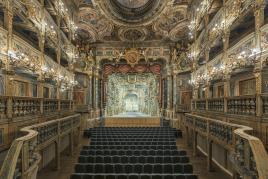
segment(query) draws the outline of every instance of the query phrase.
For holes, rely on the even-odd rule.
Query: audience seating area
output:
[[[145,127],[133,128],[129,127],[125,128],[115,127],[99,127],[84,131],[84,136],[91,138],[90,145],[83,147],[79,157],[78,162],[75,167],[75,173],[72,174],[71,179],[197,179],[197,176],[193,174],[193,169],[185,150],[178,150],[176,144],[176,138],[182,136],[181,132],[169,127]]]

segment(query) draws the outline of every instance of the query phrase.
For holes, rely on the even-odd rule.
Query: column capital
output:
[[[227,74],[223,76],[223,82],[229,82],[231,78],[231,75],[228,74],[227,76]]]

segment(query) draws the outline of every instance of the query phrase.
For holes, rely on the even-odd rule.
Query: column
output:
[[[207,140],[208,144],[207,142],[207,168],[210,173],[212,170],[212,156],[213,158],[212,153],[212,141],[208,139]]]
[[[60,64],[61,64],[61,45],[62,47],[61,40],[61,29],[60,31],[61,23],[61,16],[58,11],[57,20],[56,18],[57,22],[57,30],[56,28],[57,32],[57,36],[58,40],[56,52],[57,58],[57,63]]]
[[[88,91],[89,95],[89,96],[87,104],[89,109],[91,110],[92,108],[92,74],[88,74],[88,81],[89,81],[87,93]]]
[[[40,97],[38,98],[43,98],[44,81],[44,77],[45,77],[43,73],[42,68],[43,67],[45,63],[44,46],[45,42],[45,38],[44,31],[40,31],[42,32],[39,32],[38,38],[39,44],[39,48],[41,53],[40,60],[40,66],[41,68],[38,75],[40,76],[38,76],[37,91],[37,97]],[[42,115],[43,112],[43,108],[44,100],[43,99],[41,100],[40,109]]]
[[[58,11],[57,17],[56,21],[57,20],[56,24],[57,22],[56,32],[57,30],[57,39],[58,41],[56,51],[56,60],[59,65],[61,64],[61,41],[60,24],[61,18],[59,13]],[[61,104],[60,106],[61,102],[61,88],[60,84],[57,84],[57,91],[58,107],[60,112],[61,108]]]
[[[177,91],[177,72],[174,72],[173,77],[173,117],[174,119],[176,115],[177,101],[177,94],[178,96]]]
[[[210,89],[211,83],[208,79],[208,81],[206,81],[205,88],[205,92],[206,106],[206,110],[208,111],[209,110],[208,107],[208,100],[210,97]]]
[[[208,111],[208,99],[210,96],[210,86],[211,84],[210,79],[206,79],[205,86],[205,91],[206,107],[206,111]],[[209,58],[210,49],[209,45],[207,45],[205,51],[205,57],[206,65],[205,63],[206,67],[206,73],[208,73],[208,64],[209,60],[210,56]]]
[[[12,79],[15,73],[14,72],[10,64],[10,60],[8,56],[10,50],[12,50],[13,29],[13,14],[12,5],[10,1],[6,1],[6,5],[4,9],[4,26],[7,31],[7,47],[6,52],[7,56],[5,58],[5,69],[6,73],[5,78],[5,95],[8,96],[13,96],[13,91],[12,89],[13,85],[13,81]],[[7,116],[8,118],[12,118],[12,98],[8,98],[7,105]]]
[[[256,62],[257,62],[255,66],[254,73],[256,80],[256,116],[261,117],[263,112],[262,107],[263,106],[262,101],[261,95],[262,91],[262,74],[263,64],[262,64],[264,60],[262,56],[261,57],[262,42],[261,26],[262,27],[264,23],[264,17],[265,1],[263,0],[256,0],[254,9],[255,21],[255,46],[255,50],[256,54],[255,58]],[[261,124],[259,124],[259,131],[261,131]]]
[[[167,98],[166,96],[167,102],[167,117],[169,117],[169,114],[172,108],[172,77],[170,69],[170,66],[167,66],[167,79],[166,77],[167,82],[166,80],[167,86]]]
[[[4,26],[7,31],[7,48],[6,52],[7,56],[5,58],[5,68],[6,72],[5,79],[5,95],[10,96],[14,95],[12,93],[13,90],[11,90],[12,88],[12,80],[14,73],[12,66],[10,64],[9,51],[12,50],[13,31],[13,14],[12,5],[10,1],[6,1],[6,6],[4,10]]]
[[[227,101],[228,103],[227,98],[230,97],[230,80],[231,76],[230,75],[226,75],[222,78],[225,78],[223,79],[224,85],[224,113],[227,113],[228,112],[227,103]]]

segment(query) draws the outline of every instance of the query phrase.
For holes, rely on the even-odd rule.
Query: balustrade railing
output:
[[[72,101],[68,100],[61,100],[60,105],[62,110],[70,110],[72,106]]]
[[[244,178],[251,179],[268,179],[268,156],[264,146],[261,140],[249,134],[254,130],[249,127],[226,122],[221,121],[192,114],[186,114],[185,121],[184,123],[186,127],[191,129],[202,135],[204,135],[207,139],[212,141],[229,150],[231,154],[231,160],[234,165],[235,171]]]
[[[36,115],[41,114],[41,107],[40,109],[41,103],[41,98],[37,98],[19,97],[13,97],[12,100],[12,116],[15,117],[21,117],[29,115]]]
[[[241,96],[237,97],[227,98],[227,112],[231,114],[248,115],[255,115],[256,113],[256,97],[254,96]]]
[[[207,111],[219,112],[223,113],[241,115],[246,115],[253,116],[257,114],[257,100],[256,96],[236,96],[238,97],[218,98],[212,98],[206,99],[192,100],[192,110]],[[263,104],[262,109],[263,107],[263,112],[268,114],[268,95],[267,97],[263,97]]]
[[[180,112],[190,112],[191,108],[191,104],[180,104],[178,105],[177,106],[177,111]]]
[[[207,100],[208,104],[208,110],[211,111],[224,112],[224,98],[212,98]]]
[[[206,110],[206,100],[204,99],[198,99],[200,100],[196,100],[196,110]]]
[[[0,97],[0,119],[14,118],[21,117],[34,116],[52,114],[56,112],[61,112],[72,111],[73,109],[73,101],[71,100],[48,99],[44,98],[22,97],[1,96]]]
[[[44,99],[43,104],[43,109],[44,113],[50,113],[57,112],[59,109],[59,103],[57,99]]]
[[[3,96],[0,96],[0,119],[8,118],[7,117],[7,97]]]
[[[10,148],[0,171],[0,178],[7,179],[21,178],[26,179],[30,179],[35,178],[38,170],[38,165],[41,160],[41,157],[37,151],[41,146],[48,146],[53,140],[57,140],[58,137],[63,135],[63,134],[67,135],[67,131],[72,132],[72,131],[80,128],[81,119],[79,114],[74,115],[44,123],[38,124],[21,129],[22,135],[27,134],[17,139],[13,142]]]
[[[262,95],[261,96],[262,101],[263,109],[262,107],[263,114],[267,116],[268,114],[268,95],[266,94],[267,95],[264,94]]]

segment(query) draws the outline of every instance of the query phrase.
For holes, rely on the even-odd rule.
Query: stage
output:
[[[155,116],[153,117],[149,115],[139,112],[126,112],[118,115],[116,115],[109,117],[105,117],[105,126],[108,127],[159,127],[160,125],[160,117]]]
[[[131,118],[142,117],[150,117],[152,116],[139,112],[126,112],[116,115],[110,117],[125,117],[123,118],[127,117]]]

